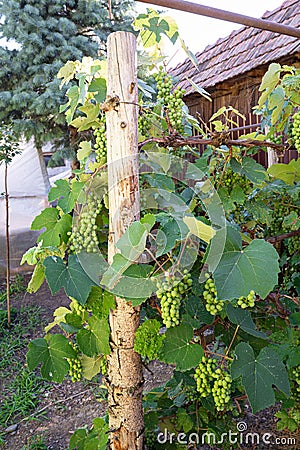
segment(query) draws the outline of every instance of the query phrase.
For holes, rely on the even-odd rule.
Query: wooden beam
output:
[[[192,13],[217,19],[236,23],[251,27],[258,28],[267,31],[288,35],[294,37],[300,38],[300,29],[290,26],[263,19],[250,17],[244,15],[215,8],[197,4],[191,2],[180,0],[138,0],[142,3],[153,4],[164,7]]]

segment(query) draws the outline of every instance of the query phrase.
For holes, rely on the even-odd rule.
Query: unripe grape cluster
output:
[[[108,372],[107,369],[107,359],[105,355],[104,354],[100,360],[100,371],[103,376],[106,376]]]
[[[148,109],[141,108],[139,112],[138,121],[138,130],[141,136],[142,135],[144,137],[149,137],[149,132],[151,128],[151,111],[147,110]]]
[[[206,309],[210,314],[215,315],[220,312],[221,312],[224,306],[224,301],[217,298],[217,293],[213,279],[208,275],[210,274],[205,275],[207,279],[204,286],[205,289],[203,293],[203,296],[206,303],[205,305]]]
[[[77,315],[82,316],[82,314],[85,310],[83,306],[75,299],[74,298],[70,298],[72,299],[71,307],[72,311],[76,313]]]
[[[294,140],[294,144],[297,151],[300,153],[300,110],[293,115],[293,120],[292,135]]]
[[[167,328],[170,328],[179,325],[179,315],[180,305],[183,298],[186,292],[192,285],[192,280],[190,275],[186,269],[185,269],[183,273],[183,278],[181,280],[172,275],[167,274],[162,282],[159,281],[157,284],[157,290],[156,294],[158,299],[160,299],[161,303],[161,310],[163,322]]]
[[[212,393],[214,401],[217,411],[223,411],[227,404],[230,400],[230,396],[232,380],[229,374],[220,368],[218,368],[214,374],[215,381],[214,381],[212,389]]]
[[[183,111],[184,103],[182,99],[185,92],[185,90],[179,88],[172,90],[173,86],[172,77],[168,75],[161,67],[159,71],[155,77],[157,84],[157,96],[158,100],[164,105],[165,111],[172,127],[180,134],[183,134],[184,130],[183,119]]]
[[[235,186],[239,186],[243,191],[246,195],[250,190],[251,186],[251,183],[249,179],[245,176],[235,172],[230,168],[227,168],[225,172],[223,173],[217,173],[215,179],[216,177],[216,182],[218,185],[221,181],[221,185],[227,188],[228,192],[230,193],[234,187]]]
[[[102,162],[106,161],[107,155],[107,148],[106,127],[106,121],[105,114],[104,116],[100,118],[100,126],[94,129],[95,142],[94,147],[96,155],[96,162]]]
[[[70,236],[69,243],[70,241],[70,250],[76,253],[81,253],[79,252],[85,251],[88,253],[94,253],[98,251],[98,245],[97,228],[98,228],[96,223],[98,214],[100,213],[102,206],[101,202],[93,195],[88,195],[88,200],[87,204],[83,207],[80,215],[78,219],[77,227],[73,231]]]
[[[145,433],[145,442],[147,450],[157,450],[158,443],[157,438],[155,431],[151,430],[146,430]]]
[[[77,350],[78,352],[78,350],[76,346],[71,344],[74,350],[75,350],[77,354],[76,358],[67,358],[67,360],[69,364],[69,374],[73,382],[80,381],[82,378],[82,364],[78,356]]]
[[[195,370],[194,378],[195,378],[197,386],[197,390],[201,397],[207,397],[212,394],[217,411],[223,411],[226,406],[230,400],[230,396],[231,386],[232,380],[229,374],[223,369],[217,367],[217,363],[216,359],[203,356],[201,361]]]
[[[243,309],[247,308],[248,307],[254,307],[255,303],[255,291],[253,290],[251,290],[249,294],[245,297],[240,297],[237,302],[238,306],[239,306]]]
[[[212,391],[212,387],[211,385],[214,378],[214,374],[217,367],[217,361],[212,358],[207,358],[203,356],[201,361],[195,370],[195,373],[194,377],[196,381],[197,386],[197,390],[201,397],[205,397],[209,396]]]

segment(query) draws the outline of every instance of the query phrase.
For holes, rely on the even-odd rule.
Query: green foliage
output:
[[[75,431],[71,438],[69,448],[71,450],[106,450],[107,446],[108,438],[108,424],[105,423],[103,419],[99,418],[94,419],[92,428],[89,431],[85,428],[81,428]]]
[[[231,374],[234,379],[242,375],[242,381],[250,403],[254,413],[270,405],[274,404],[275,396],[273,386],[275,386],[287,395],[290,395],[290,387],[287,372],[284,365],[276,353],[267,348],[262,349],[258,356],[255,356],[253,349],[248,343],[239,343],[235,350],[235,359],[231,366]]]
[[[160,322],[155,319],[151,319],[146,321],[140,326],[136,332],[134,348],[136,352],[149,359],[149,360],[153,360],[158,358],[159,352],[163,342],[165,336],[159,333],[161,326]]]
[[[105,119],[101,104],[106,96],[106,61],[85,58],[68,62],[59,72],[62,88],[68,85],[67,102],[61,108],[68,123],[88,137],[81,143],[78,155],[83,167],[75,172],[73,181],[59,181],[49,194],[49,199],[58,201],[58,207],[45,209],[33,222],[33,228],[42,229],[39,246],[28,252],[24,258],[38,267],[32,289],[39,285],[44,272],[53,294],[63,287],[71,300],[69,308],[58,308],[46,331],[58,326],[64,335],[49,335],[32,343],[28,355],[28,365],[33,368],[42,363],[42,374],[50,379],[62,380],[71,367],[73,379],[79,374],[89,380],[101,373],[106,375],[110,345],[109,313],[115,307],[114,296],[121,297],[140,309],[143,321],[136,331],[135,350],[147,359],[156,359],[176,366],[173,377],[164,385],[145,397],[146,425],[151,443],[158,427],[166,427],[169,432],[211,430],[218,436],[230,429],[232,417],[239,414],[232,398],[246,394],[254,413],[275,403],[276,395],[295,402],[293,388],[298,388],[298,375],[293,372],[299,364],[299,356],[291,329],[299,326],[295,298],[299,293],[299,247],[296,240],[299,226],[299,187],[297,161],[287,166],[277,165],[267,171],[250,157],[257,149],[227,145],[209,145],[199,158],[198,151],[182,143],[191,137],[195,120],[190,117],[182,101],[183,92],[176,89],[174,82],[157,60],[156,75],[148,84],[140,83],[139,109],[140,157],[144,172],[140,178],[142,217],[130,224],[115,246],[117,251],[111,263],[107,264],[108,220]],[[297,99],[297,70],[273,64],[264,78],[261,89],[260,112],[273,128],[283,129],[290,121],[291,107]],[[141,15],[136,22],[141,38],[149,48],[160,43],[162,33],[175,40],[177,31],[173,23],[150,10],[150,15]],[[106,425],[100,421],[92,430],[80,429],[72,436],[70,448],[105,448],[106,440],[102,432]],[[210,118],[216,136],[221,138],[235,123],[233,116],[244,117],[231,106],[224,106]],[[292,230],[296,235],[289,239],[278,238],[279,245],[273,246],[274,236]],[[285,337],[277,341],[276,331]],[[258,135],[257,140],[264,140],[265,135]],[[74,218],[71,232],[70,216]],[[282,415],[282,427],[287,425]],[[55,359],[59,364],[54,372]],[[293,382],[290,393],[289,378]]]
[[[73,358],[77,355],[69,342],[67,338],[59,334],[55,335],[52,335],[46,339],[42,338],[36,339],[29,344],[29,350],[27,354],[27,362],[29,370],[33,370],[40,364],[42,364],[41,371],[42,377],[50,381],[62,382],[69,369],[69,365],[66,358]]]

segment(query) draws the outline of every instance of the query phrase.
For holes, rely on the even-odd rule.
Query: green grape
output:
[[[211,387],[211,383],[214,379],[214,374],[217,367],[217,361],[212,358],[207,358],[203,356],[201,361],[195,370],[194,378],[195,378],[197,386],[197,390],[201,397],[205,397],[209,396],[212,391]]]
[[[182,99],[185,91],[181,89],[172,90],[173,86],[172,77],[168,75],[161,67],[158,73],[155,77],[157,84],[157,98],[159,102],[163,104],[165,113],[173,129],[177,131],[180,135],[184,133],[183,118],[184,117],[183,112],[184,103]]]
[[[216,184],[218,187],[221,182],[221,186],[225,186],[230,194],[232,190],[235,186],[237,186],[243,190],[244,194],[248,194],[251,191],[252,185],[249,179],[245,176],[235,172],[230,168],[227,168],[225,172],[218,172],[215,177]]]
[[[74,312],[81,317],[85,310],[83,306],[74,298],[70,297],[72,301],[70,305],[73,312]]]
[[[212,394],[217,411],[223,411],[230,400],[230,396],[232,380],[229,374],[220,368],[215,371],[214,376],[215,380],[213,384],[212,390]]]
[[[145,357],[149,358],[149,360],[157,359],[159,350],[161,348],[164,336],[159,333],[161,326],[160,322],[155,319],[145,321],[142,325],[140,325],[136,332],[134,347],[135,351]]]
[[[107,359],[105,355],[104,354],[100,360],[100,371],[103,376],[106,376],[108,372],[107,369]]]
[[[195,370],[194,378],[195,378],[197,386],[197,390],[201,397],[206,397],[212,394],[217,411],[223,411],[227,404],[229,403],[230,399],[231,384],[232,382],[230,375],[223,369],[217,367],[217,363],[216,359],[212,358],[207,358],[203,356],[201,361]]]
[[[146,430],[145,433],[145,442],[147,450],[157,450],[158,441],[157,440],[157,436],[154,430]]]
[[[73,230],[69,239],[70,246],[70,250],[76,253],[81,253],[79,252],[85,251],[88,253],[96,253],[98,249],[97,224],[96,226],[97,217],[101,210],[102,206],[101,202],[92,194],[88,195],[88,199],[87,204],[83,206],[80,216],[78,218],[77,226]]]
[[[95,141],[94,147],[96,155],[96,162],[102,162],[104,158],[105,162],[106,161],[107,155],[107,149],[106,128],[106,118],[104,114],[100,119],[100,125],[94,129],[94,133]]]
[[[296,395],[295,396],[296,398],[300,398],[300,365],[299,365],[293,369],[292,370],[292,375],[294,382],[294,390]]]
[[[293,117],[292,136],[293,136],[294,144],[296,149],[300,154],[300,110],[293,115]]]
[[[180,305],[185,293],[189,289],[192,284],[192,280],[190,275],[187,270],[184,270],[183,275],[183,279],[181,280],[175,277],[167,274],[163,282],[157,282],[157,290],[156,294],[158,299],[160,299],[161,303],[161,307],[162,315],[163,322],[167,328],[173,327],[179,325],[179,315]]]
[[[205,305],[206,309],[210,314],[215,315],[220,312],[221,312],[224,306],[224,301],[217,298],[217,293],[213,279],[208,275],[210,274],[206,274],[207,279],[204,286],[205,289],[203,293],[203,296],[206,303]]]
[[[138,121],[138,130],[141,136],[142,135],[144,137],[149,137],[149,132],[151,128],[151,111],[148,110],[144,108],[140,108],[139,112]]]
[[[255,303],[255,291],[251,290],[247,297],[240,297],[237,302],[238,306],[239,306],[244,309],[248,307],[254,307]]]
[[[82,378],[82,364],[80,359],[79,359],[77,346],[75,344],[71,344],[73,348],[76,352],[77,354],[75,358],[67,358],[67,360],[69,364],[69,374],[73,382],[80,381]]]

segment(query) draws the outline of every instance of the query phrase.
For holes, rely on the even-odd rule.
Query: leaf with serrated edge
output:
[[[274,404],[275,402],[275,396],[273,388],[275,386],[287,395],[290,396],[290,387],[287,372],[284,365],[276,353],[267,347],[263,348],[257,358],[255,357],[253,349],[248,343],[243,342],[238,344],[235,350],[235,358],[231,366],[231,374],[234,379],[242,377],[242,381],[251,406],[253,413],[257,412]]]
[[[250,312],[242,309],[233,307],[231,304],[228,304],[226,310],[229,320],[233,323],[240,326],[241,329],[251,335],[262,339],[266,339],[267,337],[264,333],[257,330],[255,324],[252,319]]]
[[[218,295],[218,297],[224,300],[231,300],[243,296],[247,296],[252,289],[261,297],[265,298],[278,282],[277,275],[279,271],[278,255],[272,244],[260,239],[253,240],[245,249],[242,249],[241,238],[238,231],[231,229],[230,233],[232,237],[230,245],[226,242],[225,250],[217,267],[214,273],[214,279]]]
[[[27,357],[27,363],[30,370],[34,370],[42,362],[41,374],[46,380],[57,382],[62,382],[69,369],[69,365],[66,358],[74,358],[76,354],[66,337],[60,334],[50,335],[49,340],[40,338],[30,342]]]
[[[197,366],[199,363],[204,353],[202,347],[197,344],[189,344],[193,336],[193,329],[189,324],[184,324],[167,330],[161,351],[161,355],[160,356],[163,361],[167,363],[176,363],[177,370],[188,370]]]

